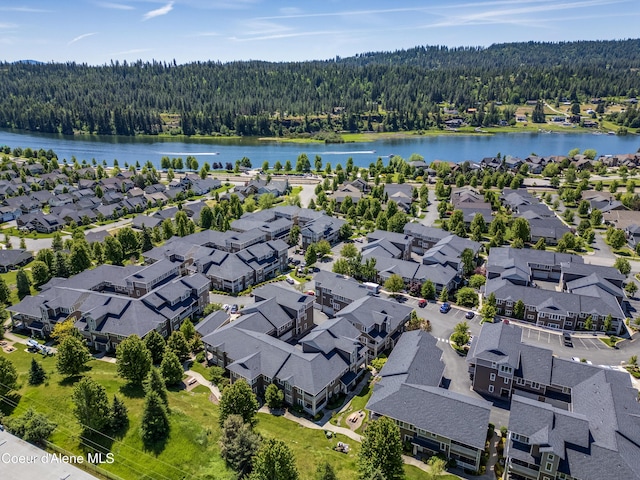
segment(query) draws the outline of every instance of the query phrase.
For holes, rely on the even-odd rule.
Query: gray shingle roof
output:
[[[374,391],[366,408],[378,414],[411,424],[418,428],[443,436],[480,449],[484,448],[490,412],[490,403],[452,392],[439,387],[444,367],[441,358],[442,352],[437,346],[437,341],[430,334],[418,330],[403,334],[380,373],[381,380],[375,384]]]

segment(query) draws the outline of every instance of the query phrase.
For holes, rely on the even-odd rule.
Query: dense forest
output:
[[[0,63],[0,127],[62,134],[87,133],[129,135],[162,133],[279,136],[322,132],[329,141],[333,131],[388,131],[417,130],[441,127],[443,122],[441,104],[446,102],[462,111],[476,107],[483,117],[476,123],[486,125],[513,114],[513,106],[537,99],[588,101],[593,98],[635,97],[640,94],[640,39],[631,40],[548,43],[531,42],[493,45],[487,48],[420,47],[392,52],[369,53],[326,61],[275,63],[253,61],[224,63],[200,62],[182,65],[160,62],[112,63],[108,65]],[[636,114],[634,110],[613,120],[621,124],[633,122]]]

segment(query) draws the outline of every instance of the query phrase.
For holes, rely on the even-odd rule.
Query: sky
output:
[[[326,0],[100,0],[0,0],[0,61],[35,60],[46,62],[76,62],[102,66],[116,60],[130,62],[140,59],[184,63],[209,60],[225,62],[237,60],[296,61],[352,56],[358,53],[411,48],[418,45],[487,46],[496,43],[530,41],[606,40],[639,37],[640,4],[639,0],[386,0],[348,1]]]

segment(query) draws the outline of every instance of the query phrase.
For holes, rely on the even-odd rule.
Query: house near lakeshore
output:
[[[485,446],[491,403],[443,388],[445,366],[442,360],[442,351],[437,345],[437,340],[427,332],[416,330],[403,334],[381,370],[366,407],[373,420],[383,415],[393,420],[399,427],[402,441],[411,445],[413,455],[427,455],[442,454],[448,458],[456,461],[456,467],[479,472]]]

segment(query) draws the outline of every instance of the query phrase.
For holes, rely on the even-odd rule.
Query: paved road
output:
[[[426,226],[433,226],[435,222],[439,217],[438,210],[438,204],[439,204],[438,200],[434,198],[430,203],[427,208],[425,212],[425,217],[419,220],[420,223]],[[429,192],[432,194],[434,192]]]

